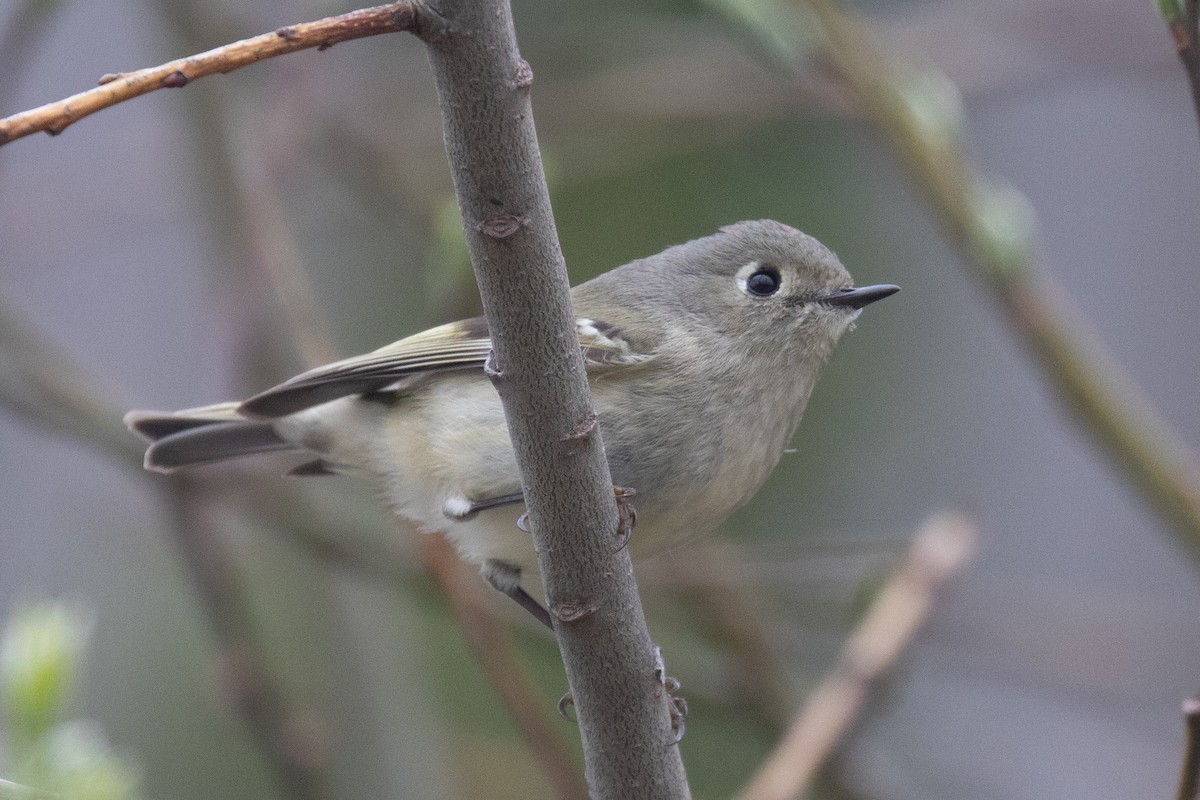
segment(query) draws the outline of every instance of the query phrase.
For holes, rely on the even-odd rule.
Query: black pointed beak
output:
[[[853,309],[861,309],[870,304],[894,294],[900,290],[899,286],[888,284],[881,284],[863,287],[839,289],[821,301],[825,304],[840,307],[847,307]]]

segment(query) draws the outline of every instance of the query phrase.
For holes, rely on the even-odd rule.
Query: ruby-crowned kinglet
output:
[[[750,221],[727,226],[716,233],[614,269],[572,289],[576,325],[614,483],[636,490],[637,529],[631,542],[635,555],[662,550],[687,537],[713,529],[757,492],[775,466],[799,422],[821,368],[863,307],[899,290],[890,284],[856,288],[835,255],[813,238],[775,221]],[[425,529],[445,531],[464,558],[479,565],[490,583],[528,606],[533,602],[519,586],[521,570],[537,567],[531,536],[517,525],[523,511],[520,480],[499,397],[482,368],[491,348],[485,321],[480,318],[435,327],[375,351],[306,372],[247,400],[169,413],[131,411],[125,424],[150,440],[145,467],[161,472],[271,450],[305,451],[318,457],[291,470],[291,474],[369,473],[381,481],[396,512]]]

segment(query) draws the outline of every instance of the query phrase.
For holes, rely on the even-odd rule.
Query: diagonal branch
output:
[[[181,88],[197,78],[228,72],[273,57],[312,48],[324,50],[340,42],[374,35],[404,31],[418,33],[418,18],[414,2],[397,2],[310,22],[283,27],[272,32],[218,47],[195,55],[174,60],[158,66],[125,73],[108,74],[101,77],[97,87],[49,104],[0,119],[0,146],[38,131],[56,135],[78,120],[103,109],[162,88]]]
[[[857,718],[877,685],[892,667],[931,612],[937,591],[963,567],[972,552],[976,536],[973,524],[961,515],[944,513],[933,516],[918,533],[904,559],[880,591],[863,619],[843,646],[837,664],[798,711],[784,736],[740,796],[740,800],[786,800],[800,797]]]

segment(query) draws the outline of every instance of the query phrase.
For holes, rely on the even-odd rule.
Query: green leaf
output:
[[[1183,11],[1178,0],[1155,0],[1156,7],[1164,20],[1168,25],[1172,25],[1183,19]]]
[[[0,642],[0,698],[4,703],[9,734],[16,743],[31,743],[45,735],[62,716],[66,705],[76,688],[80,664],[89,626],[80,612],[61,604],[45,603],[18,609],[7,626]]]

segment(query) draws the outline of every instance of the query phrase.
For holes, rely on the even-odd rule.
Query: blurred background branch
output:
[[[867,612],[843,646],[833,671],[812,691],[782,737],[740,796],[740,800],[790,800],[803,796],[820,769],[859,716],[872,693],[889,672],[932,611],[937,595],[948,581],[958,575],[971,556],[977,536],[973,523],[958,513],[941,513],[929,519],[917,534],[903,560],[879,591]]]
[[[965,123],[957,89],[933,68],[917,68],[884,51],[859,17],[835,0],[798,0],[776,8],[796,7],[796,13],[810,12],[825,38],[828,55],[861,104],[864,111],[905,160],[917,185],[923,190],[971,272],[989,290],[1067,408],[1108,456],[1107,464],[1122,473],[1164,519],[1200,566],[1200,462],[1107,349],[1064,288],[1036,262],[1033,253],[1033,211],[1024,197],[1012,186],[983,179],[965,153]],[[760,37],[772,36],[762,22],[773,17],[765,14],[739,20]],[[790,66],[804,51],[802,41],[792,41],[788,50]],[[747,0],[747,4],[771,6],[779,0]]]
[[[176,475],[167,482],[155,481],[173,512],[173,538],[198,591],[210,621],[224,662],[231,701],[244,715],[254,735],[290,797],[305,800],[321,799],[323,746],[318,732],[308,717],[295,709],[272,677],[258,646],[250,609],[233,560],[205,515],[206,491],[191,478]],[[74,366],[71,359],[35,332],[34,328],[0,303],[0,363],[9,367],[0,371],[0,402],[36,425],[79,440],[140,471],[142,447],[119,422],[124,413],[100,381]]]
[[[470,574],[450,542],[438,533],[419,536],[423,564],[435,577],[449,601],[459,627],[473,655],[482,667],[490,685],[550,783],[558,800],[587,800],[589,793],[583,778],[582,764],[572,755],[537,694],[532,689],[511,641],[491,609],[496,599],[489,591],[487,597],[480,596],[484,587],[474,574]]]
[[[1200,124],[1200,0],[1157,0],[1157,6],[1166,23],[1171,34],[1190,86],[1194,106]]]
[[[314,716],[299,708],[294,698],[288,697],[269,670],[259,635],[253,622],[254,614],[240,569],[212,521],[210,504],[197,489],[194,478],[179,474],[170,478],[170,487],[166,492],[173,521],[171,528],[178,549],[193,580],[220,647],[219,657],[222,688],[232,706],[241,712],[276,773],[286,797],[307,800],[331,797],[325,776],[329,751],[322,731]]]
[[[56,13],[63,4],[61,0],[21,0],[12,4],[13,9],[0,31],[0,107],[6,106],[20,76],[34,54],[39,43],[54,19]]]
[[[9,300],[0,296],[0,402],[28,421],[55,433],[64,433],[110,455],[123,464],[140,469],[143,449],[120,422],[125,410],[112,398],[120,396],[99,378],[86,372],[75,363],[74,359],[36,331],[33,325],[14,310]]]

